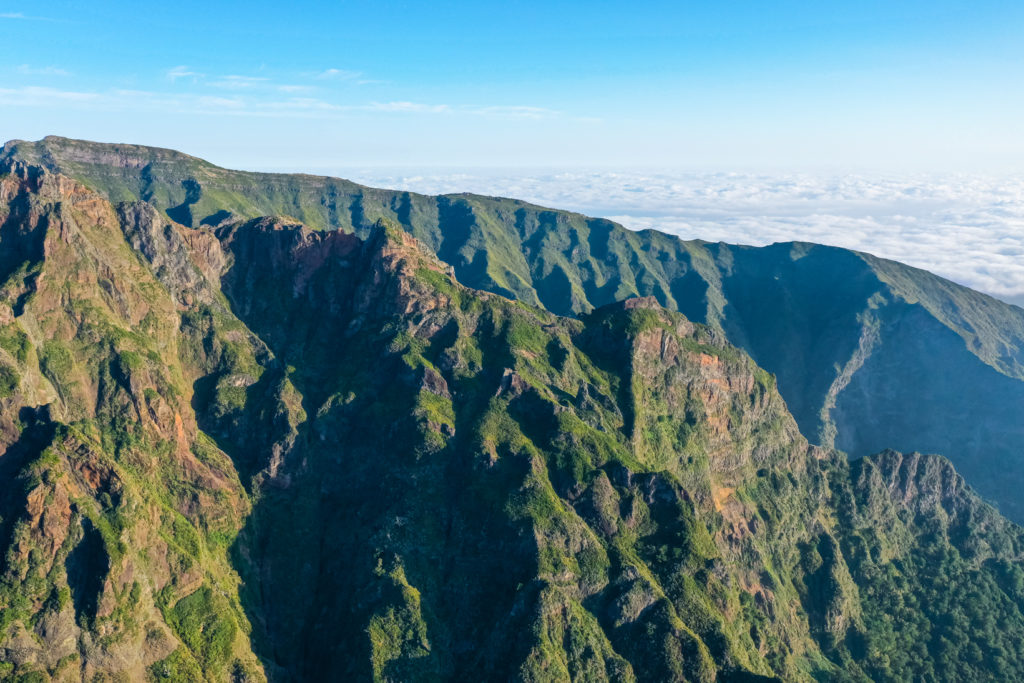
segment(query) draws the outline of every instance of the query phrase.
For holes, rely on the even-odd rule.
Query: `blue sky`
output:
[[[673,167],[705,169],[804,168],[1007,172],[1024,170],[1024,2],[914,2],[499,2],[270,2],[80,3],[49,0],[45,3],[0,2],[0,138],[36,139],[49,134],[174,147],[231,167],[317,170],[372,165],[402,166]]]

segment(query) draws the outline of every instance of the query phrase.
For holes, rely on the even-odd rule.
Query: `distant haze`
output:
[[[905,262],[1016,304],[1024,305],[1024,176],[910,175],[905,176],[725,173],[702,173],[662,170],[649,171],[480,169],[348,169],[330,171],[365,184],[428,193],[469,192],[518,198],[547,206],[610,218],[632,229],[653,228],[685,238],[757,245],[796,240],[842,246]]]

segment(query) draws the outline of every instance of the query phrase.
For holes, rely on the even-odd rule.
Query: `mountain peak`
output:
[[[367,238],[379,220],[387,218],[438,256],[464,285],[545,308],[558,315],[582,316],[607,304],[631,298],[653,297],[662,305],[723,333],[774,376],[803,433],[817,444],[839,447],[858,457],[895,445],[903,451],[944,452],[978,489],[1018,521],[1024,521],[1024,509],[1017,492],[1024,483],[1024,466],[1016,455],[1024,450],[1024,435],[1015,416],[1024,410],[1024,311],[915,268],[844,249],[789,243],[760,248],[682,240],[653,230],[634,233],[610,221],[499,198],[462,194],[435,197],[369,188],[336,178],[229,171],[196,159],[156,149],[62,140],[7,145],[7,160],[36,163],[74,179],[114,202],[144,201],[187,228],[280,215],[316,230],[348,232]]]
[[[621,307],[625,310],[659,310],[663,308],[654,296],[647,296],[645,297],[632,297],[626,299],[621,302]]]
[[[897,414],[934,408],[928,373],[906,375],[905,365],[954,359],[963,377],[1014,380],[970,353],[954,354],[963,338],[916,303],[898,302],[860,255],[838,250],[824,263],[811,250],[801,258],[629,233],[606,221],[471,195],[432,198],[307,177],[235,173],[179,157],[139,166],[158,152],[57,140],[32,145],[61,152],[39,167],[13,152],[3,162],[21,174],[0,177],[0,471],[0,548],[0,677],[214,680],[811,680],[1019,679],[1024,669],[1018,646],[1024,627],[1023,532],[974,495],[945,459],[891,451],[850,462],[834,449],[808,446],[786,404],[823,380],[845,435],[852,404],[835,398],[889,371],[920,393]],[[732,335],[781,369],[778,381],[728,338]],[[1020,425],[1015,402],[1006,401],[1011,420],[994,409],[987,425]],[[1004,400],[1010,389],[988,380],[982,390]]]

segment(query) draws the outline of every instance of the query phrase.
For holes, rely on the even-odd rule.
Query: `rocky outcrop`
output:
[[[391,220],[451,265],[461,283],[545,308],[556,314],[581,316],[601,306],[632,297],[653,297],[662,305],[719,330],[777,378],[778,387],[803,434],[816,444],[843,449],[856,458],[888,447],[946,454],[974,487],[1018,523],[1024,521],[1018,493],[1024,482],[1024,436],[1018,416],[1024,408],[1024,311],[919,270],[864,254],[819,245],[788,243],[759,248],[685,241],[655,231],[631,232],[611,222],[506,199],[463,194],[437,197],[369,188],[336,178],[229,171],[175,151],[128,145],[109,145],[52,137],[36,142],[10,141],[0,152],[0,165],[57,172],[77,180],[115,202],[137,199],[151,203],[160,213],[188,227],[231,225],[268,215],[286,216],[318,230],[340,230],[366,238],[379,217]]]
[[[3,407],[0,510],[0,675],[58,679],[298,680],[871,680],[1011,678],[1024,670],[1013,640],[1024,637],[1022,531],[979,500],[943,459],[890,452],[849,465],[841,453],[807,444],[770,374],[726,340],[725,333],[666,309],[654,298],[630,299],[569,319],[458,283],[453,268],[395,224],[381,219],[352,234],[318,232],[286,218],[224,219],[215,227],[182,225],[135,199],[117,204],[46,167],[21,164],[0,181],[0,254],[18,254],[0,288],[0,363],[10,368]],[[149,164],[177,164],[174,155],[153,152]],[[127,156],[117,172],[139,170]],[[204,200],[191,192],[192,218]]]

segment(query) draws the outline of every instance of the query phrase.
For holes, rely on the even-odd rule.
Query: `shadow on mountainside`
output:
[[[281,680],[364,680],[379,676],[398,681],[421,675],[461,680],[480,673],[503,679],[513,674],[512,663],[526,656],[518,645],[493,641],[496,625],[507,622],[514,605],[536,597],[529,585],[537,555],[523,522],[508,522],[489,486],[475,481],[472,449],[458,435],[469,435],[511,360],[500,345],[480,349],[489,372],[463,385],[404,359],[409,350],[401,311],[394,309],[395,275],[375,268],[380,238],[373,236],[343,259],[321,258],[309,252],[286,251],[296,245],[288,234],[251,232],[230,245],[253,258],[237,258],[221,282],[234,314],[268,346],[273,357],[264,373],[276,379],[250,384],[244,412],[227,421],[205,417],[202,424],[243,471],[256,475],[258,493],[251,513],[231,552],[243,581],[242,604],[254,626],[253,645],[273,678]],[[442,446],[419,401],[424,390],[458,393],[450,438]],[[487,473],[502,490],[519,486],[529,470],[528,462],[508,457]],[[437,354],[449,351],[458,334],[454,322],[435,333]],[[329,250],[328,241],[355,239],[340,233],[310,237],[313,250]],[[197,382],[198,405],[215,393],[216,375]],[[373,661],[389,646],[405,652],[375,672]],[[253,438],[255,424],[271,425]],[[283,406],[298,401],[302,411]]]

